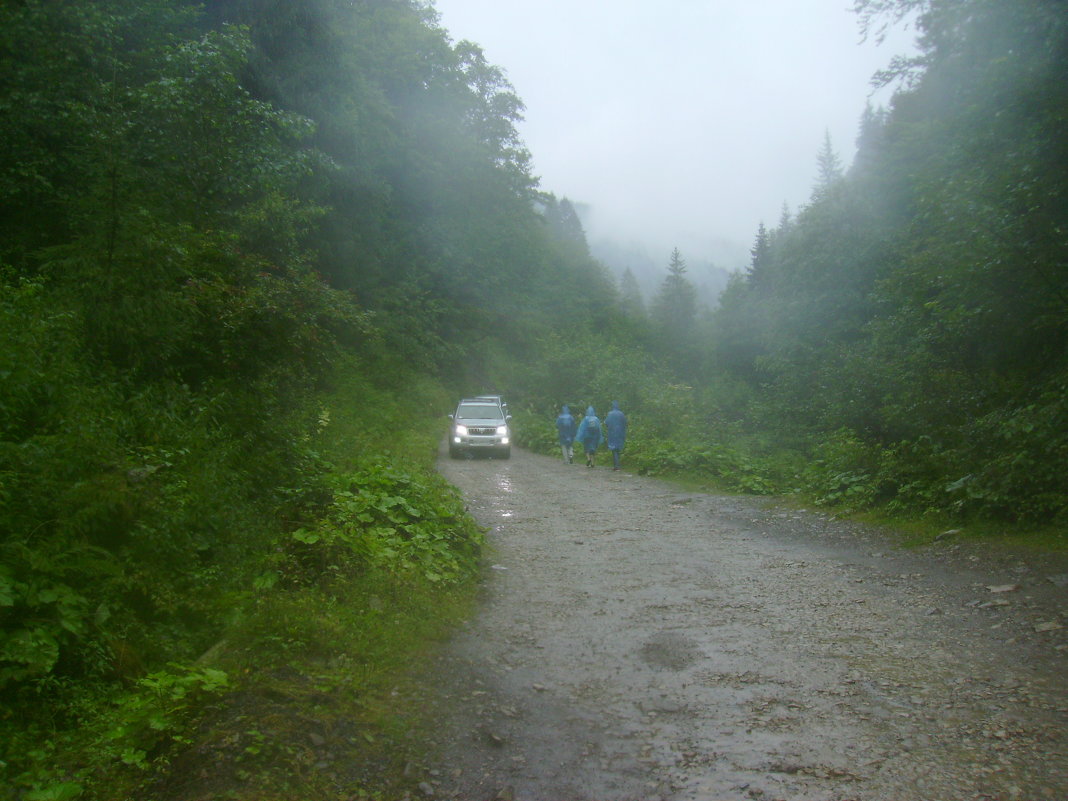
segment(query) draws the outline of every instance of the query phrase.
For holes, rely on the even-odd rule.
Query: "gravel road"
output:
[[[511,460],[439,460],[439,470],[466,495],[471,513],[489,530],[490,560],[480,610],[447,646],[435,673],[439,758],[420,790],[426,797],[508,801],[725,801],[733,799],[804,801],[953,801],[957,799],[1068,799],[1068,599],[1068,561],[989,550],[947,539],[927,549],[902,550],[883,532],[765,500],[679,491],[661,482],[601,466],[594,469],[516,450]]]

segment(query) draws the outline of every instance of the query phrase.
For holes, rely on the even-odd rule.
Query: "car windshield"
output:
[[[457,408],[456,419],[501,419],[501,408],[496,404],[484,403],[472,404],[462,404]]]

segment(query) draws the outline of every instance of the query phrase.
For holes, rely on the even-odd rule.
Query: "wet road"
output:
[[[441,756],[426,791],[435,797],[529,801],[786,799],[790,801],[892,801],[1068,798],[1068,693],[1063,564],[1002,558],[990,564],[960,547],[903,552],[869,529],[757,500],[681,492],[652,479],[602,467],[594,469],[516,450],[511,460],[440,460],[439,470],[466,495],[472,514],[488,528],[492,552],[480,611],[449,645],[436,673]]]

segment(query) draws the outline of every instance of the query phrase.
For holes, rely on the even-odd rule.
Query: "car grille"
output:
[[[494,435],[496,432],[496,427],[474,427],[468,429],[469,435],[482,436]]]

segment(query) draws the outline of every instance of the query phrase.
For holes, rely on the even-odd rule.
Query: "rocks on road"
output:
[[[1068,637],[1064,628],[1068,563],[970,549],[949,538],[929,549],[904,551],[881,532],[761,500],[680,492],[656,480],[515,451],[510,461],[441,459],[440,471],[463,492],[475,517],[489,530],[491,569],[486,570],[484,603],[446,649],[429,680],[440,725],[435,744],[438,757],[420,791],[425,797],[569,801],[784,799],[791,801],[891,801],[1068,798]]]

